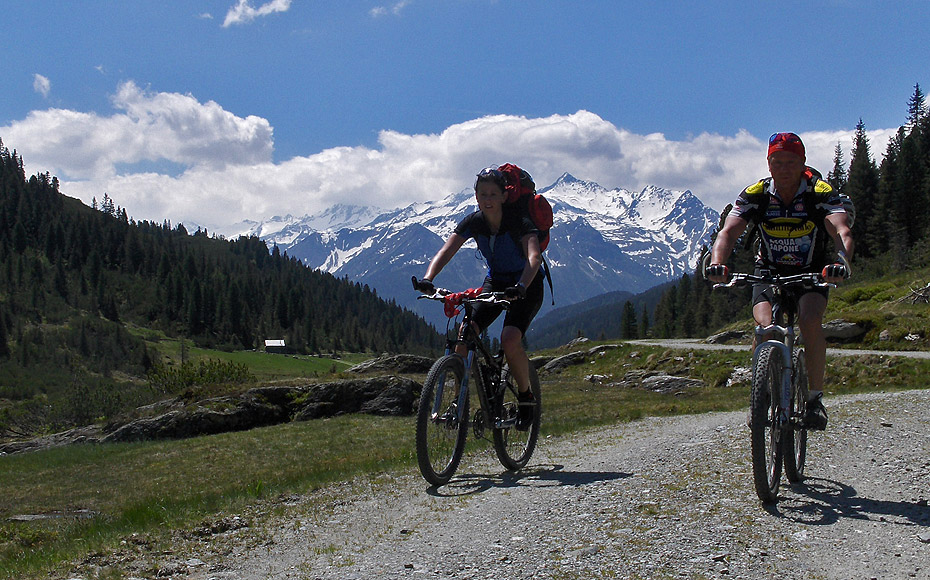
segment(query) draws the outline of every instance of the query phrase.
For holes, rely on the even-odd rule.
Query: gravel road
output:
[[[745,412],[651,419],[542,441],[530,467],[519,474],[506,475],[491,453],[467,456],[456,478],[447,486],[432,490],[416,472],[381,474],[298,497],[282,498],[197,533],[191,533],[170,552],[124,560],[129,577],[189,578],[194,580],[428,578],[494,579],[683,578],[887,579],[906,578],[930,579],[930,391],[861,395],[827,400],[831,420],[827,432],[811,434],[806,482],[784,488],[775,507],[762,507],[752,488]]]

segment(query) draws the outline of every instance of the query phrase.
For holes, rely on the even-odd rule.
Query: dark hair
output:
[[[500,188],[502,192],[506,190],[506,179],[503,173],[496,167],[488,167],[478,172],[474,188],[476,191],[479,183],[485,182],[494,183]]]

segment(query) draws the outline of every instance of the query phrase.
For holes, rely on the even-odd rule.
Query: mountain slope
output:
[[[621,189],[608,190],[595,183],[579,180],[566,173],[551,185],[540,190],[553,205],[555,216],[551,243],[545,255],[551,267],[557,306],[570,305],[610,291],[637,293],[691,271],[702,246],[720,219],[716,211],[707,207],[689,191],[673,191],[650,186],[637,193]],[[475,210],[474,197],[470,188],[435,202],[422,202],[379,214],[368,208],[338,205],[316,216],[274,218],[251,226],[246,232],[276,246],[304,264],[375,288],[381,296],[394,299],[439,325],[444,320],[435,305],[417,302],[409,283],[410,276],[421,276],[433,255],[463,217]],[[479,285],[486,269],[472,242],[468,242],[437,280],[441,286],[456,290]],[[552,300],[546,299],[542,313],[552,310]]]

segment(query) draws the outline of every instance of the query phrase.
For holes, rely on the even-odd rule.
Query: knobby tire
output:
[[[418,406],[416,430],[416,449],[419,468],[424,478],[435,487],[447,484],[458,467],[464,451],[468,427],[469,413],[467,392],[464,401],[464,409],[457,409],[459,388],[465,373],[464,361],[459,355],[451,354],[438,359],[431,368],[423,385]],[[438,416],[433,418],[433,410],[438,396],[440,397]]]
[[[780,395],[784,364],[781,353],[774,346],[761,346],[752,372],[752,385],[750,403],[751,450],[753,479],[756,492],[762,503],[774,503],[777,499],[780,482],[784,445],[781,429],[778,424],[777,406]]]
[[[538,440],[541,417],[541,391],[537,371],[531,362],[529,369],[530,388],[534,396],[535,410],[532,423],[527,430],[522,431],[511,425],[515,421],[520,404],[517,397],[517,386],[506,366],[503,375],[505,384],[501,395],[496,402],[493,414],[507,427],[493,429],[493,441],[495,450],[502,465],[510,471],[518,471],[527,465],[533,453]]]
[[[791,406],[791,416],[797,420],[793,422],[790,436],[786,437],[784,453],[784,468],[787,479],[792,483],[797,483],[803,480],[806,460],[807,440],[808,434],[802,423],[806,413],[806,404],[809,392],[805,353],[804,349],[796,349],[793,355],[793,368]]]

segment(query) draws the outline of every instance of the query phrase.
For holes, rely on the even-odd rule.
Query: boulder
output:
[[[350,368],[346,372],[358,374],[372,372],[420,373],[427,373],[436,359],[421,356],[406,354],[400,354],[398,355],[384,355],[380,357],[366,361]]]
[[[587,352],[574,352],[553,359],[543,366],[541,370],[547,372],[559,372],[565,368],[583,363],[587,356]]]
[[[867,332],[867,328],[859,324],[845,321],[841,319],[836,319],[823,324],[824,335],[827,340],[844,341],[849,341],[857,339]]]
[[[751,336],[749,332],[738,330],[732,330],[730,331],[725,331],[711,336],[705,339],[705,342],[712,344],[722,344],[730,342],[730,341],[745,340]]]
[[[619,344],[606,344],[594,347],[586,351],[578,351],[554,358],[545,363],[539,370],[547,372],[559,372],[568,367],[584,363],[589,357],[602,355],[611,350],[619,348]]]

